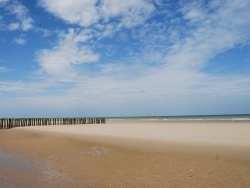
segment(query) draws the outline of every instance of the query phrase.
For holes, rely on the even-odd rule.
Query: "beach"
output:
[[[106,187],[243,187],[250,187],[250,123],[228,122],[186,122],[146,121],[110,120],[106,124],[84,125],[64,125],[24,127],[0,131],[0,187]]]

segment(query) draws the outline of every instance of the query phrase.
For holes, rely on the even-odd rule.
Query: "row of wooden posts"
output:
[[[106,123],[106,122],[105,118],[20,118],[18,119],[12,118],[10,119],[0,119],[0,129],[9,129],[17,127],[36,126],[58,125],[64,125],[83,124],[102,124]]]

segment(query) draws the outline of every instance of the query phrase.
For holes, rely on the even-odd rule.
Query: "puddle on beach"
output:
[[[0,168],[6,168],[8,169],[17,171],[22,172],[38,173],[38,168],[37,170],[33,164],[32,166],[32,163],[23,157],[21,156],[17,156],[8,152],[7,152],[0,150]]]
[[[0,150],[0,187],[22,188],[25,187],[33,187],[33,184],[43,183],[44,185],[53,184],[57,182],[70,181],[66,176],[52,169],[52,165],[50,161],[49,160],[39,163],[32,162],[27,159],[24,157],[16,155],[6,151]]]
[[[0,151],[0,176],[0,187],[14,187],[12,188],[21,187],[25,187],[25,186],[18,183],[19,179],[25,179],[29,177],[34,177],[34,176],[39,174],[39,170],[26,159],[24,157],[15,155],[5,151],[1,150]],[[23,178],[21,178],[15,177],[19,176]],[[11,171],[11,175],[9,174]]]

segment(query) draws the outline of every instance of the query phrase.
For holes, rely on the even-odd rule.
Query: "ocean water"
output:
[[[106,119],[111,121],[114,120],[118,121],[116,120],[141,121],[151,121],[170,122],[227,122],[250,123],[250,114],[240,114],[236,115],[206,115],[186,116],[140,116],[120,117],[106,117]]]

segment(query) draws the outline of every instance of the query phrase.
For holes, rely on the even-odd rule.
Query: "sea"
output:
[[[228,123],[232,122],[243,123],[250,123],[250,114],[239,114],[235,115],[198,115],[178,116],[137,116],[117,117],[106,117],[106,120],[109,121],[140,121],[155,122],[153,121],[162,122],[209,122]]]

